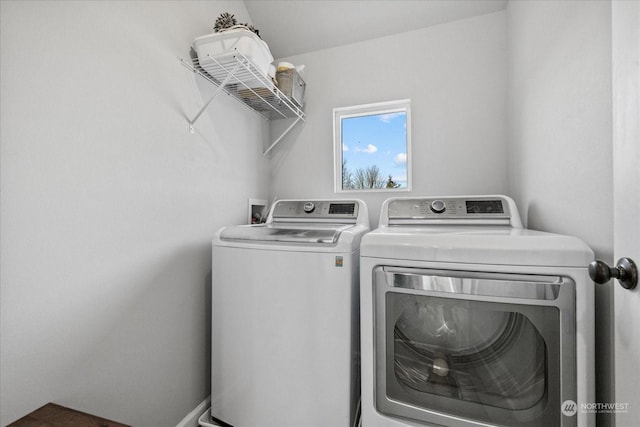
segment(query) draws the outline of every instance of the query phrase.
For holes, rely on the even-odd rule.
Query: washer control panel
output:
[[[273,219],[297,219],[304,220],[309,219],[313,220],[320,219],[357,219],[359,212],[358,203],[351,201],[301,201],[284,200],[276,202],[273,208]]]
[[[450,219],[454,220],[461,219],[471,220],[486,219],[508,219],[512,216],[509,211],[509,204],[502,197],[454,198],[421,198],[393,199],[388,204],[388,216],[389,220],[429,220]]]

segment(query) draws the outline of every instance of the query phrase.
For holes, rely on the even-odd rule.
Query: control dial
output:
[[[315,206],[313,202],[306,202],[303,207],[304,212],[307,213],[311,213],[315,210]]]
[[[446,209],[446,205],[444,201],[440,200],[435,200],[431,202],[430,207],[431,211],[437,214],[443,213]]]

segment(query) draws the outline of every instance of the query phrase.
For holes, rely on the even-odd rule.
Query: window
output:
[[[333,109],[334,123],[335,192],[353,191],[388,191],[409,190],[411,174],[410,159],[410,100],[402,100],[339,108]]]

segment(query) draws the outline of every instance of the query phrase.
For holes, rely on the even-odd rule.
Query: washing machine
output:
[[[351,427],[355,420],[360,391],[359,362],[359,247],[362,236],[370,229],[366,204],[359,200],[280,200],[274,203],[265,224],[224,227],[217,232],[213,241],[212,260],[212,343],[211,366],[211,417],[216,423],[238,427],[301,427]]]
[[[588,275],[587,266],[594,258],[592,250],[578,238],[524,229],[516,205],[509,197],[491,196],[419,198],[392,198],[383,202],[379,227],[365,236],[361,244],[362,427],[439,426],[595,426],[594,415],[579,405],[594,401],[594,285]]]

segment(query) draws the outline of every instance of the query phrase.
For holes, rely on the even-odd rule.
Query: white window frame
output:
[[[408,99],[336,108],[333,109],[333,128],[334,150],[334,192],[339,193],[370,192],[394,192],[411,191],[412,182],[411,127],[411,100]],[[343,144],[342,137],[342,119],[363,116],[388,114],[397,112],[404,112],[406,115],[406,148],[407,186],[399,188],[361,189],[342,189],[342,181]]]

